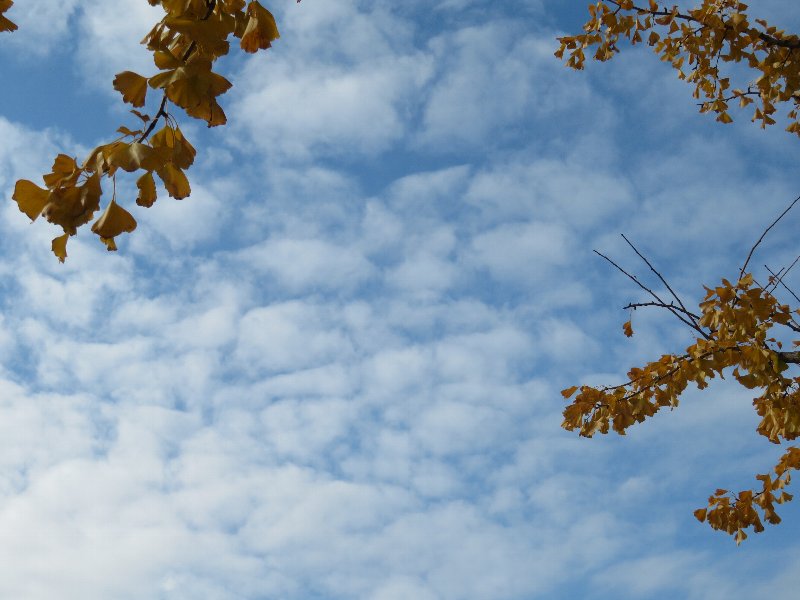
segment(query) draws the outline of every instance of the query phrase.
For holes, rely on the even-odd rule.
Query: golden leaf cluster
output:
[[[193,164],[196,150],[184,135],[169,110],[170,103],[183,109],[187,115],[202,120],[210,127],[226,124],[226,116],[217,99],[233,85],[213,69],[215,61],[230,51],[230,36],[240,39],[240,48],[249,53],[268,48],[279,36],[274,16],[257,1],[233,0],[147,0],[152,6],[160,5],[166,14],[141,41],[152,53],[158,72],[148,77],[127,70],[116,75],[112,85],[122,96],[123,101],[134,107],[131,111],[139,123],[131,128],[123,125],[118,129],[119,137],[94,149],[82,163],[62,153],[56,157],[51,173],[43,176],[45,188],[26,180],[17,181],[13,197],[20,210],[34,221],[40,216],[62,228],[63,234],[52,241],[52,250],[62,263],[66,259],[66,242],[80,227],[89,223],[101,208],[102,178],[115,179],[119,171],[138,173],[136,205],[151,207],[157,199],[156,176],[171,197],[181,199],[188,197],[191,190],[185,171]],[[100,216],[90,227],[111,252],[117,249],[115,237],[136,228],[135,218],[118,203],[115,192]],[[149,90],[159,91],[161,96],[157,110],[149,115],[136,109],[145,107]],[[16,28],[1,15],[13,3],[9,0],[0,0],[0,30]]]
[[[641,368],[629,370],[627,383],[610,387],[575,386],[562,391],[564,398],[574,398],[564,411],[563,427],[587,437],[611,431],[624,435],[629,427],[654,415],[661,409],[678,407],[680,396],[691,383],[703,390],[711,379],[729,372],[740,385],[761,392],[752,402],[761,420],[756,430],[775,444],[793,440],[800,436],[800,377],[786,377],[788,363],[800,363],[800,353],[783,351],[783,345],[772,332],[773,327],[782,326],[796,332],[800,330],[789,307],[781,303],[763,287],[755,284],[752,275],[746,274],[735,284],[723,279],[720,286],[707,289],[697,324],[700,335],[681,355],[667,354]],[[792,498],[781,489],[790,481],[789,470],[800,468],[800,448],[790,447],[775,468],[775,476],[758,475],[763,487],[760,491],[747,490],[731,496],[726,490],[718,490],[709,500],[709,507],[695,512],[698,519],[707,521],[713,527],[735,535],[738,543],[745,538],[744,529],[764,530],[759,513],[770,523],[780,522],[773,506]],[[631,333],[629,321],[626,325],[626,334]]]
[[[569,67],[583,70],[587,51],[592,51],[594,60],[607,61],[619,51],[618,44],[621,37],[635,44],[646,42],[666,62],[676,69],[680,78],[694,85],[694,97],[701,100],[700,111],[716,113],[718,122],[728,123],[733,120],[729,113],[730,102],[736,102],[742,107],[754,104],[753,122],[760,122],[762,128],[775,123],[776,104],[788,104],[787,115],[790,122],[786,130],[800,136],[798,113],[800,106],[800,37],[784,32],[760,19],[751,20],[747,13],[748,6],[738,0],[705,0],[694,10],[681,11],[677,6],[670,7],[655,0],[642,0],[642,6],[631,0],[608,0],[589,5],[590,19],[583,25],[584,34],[559,38],[560,46],[555,55],[565,60]],[[722,69],[725,63],[742,63],[747,65],[754,77],[745,84],[735,86]]]

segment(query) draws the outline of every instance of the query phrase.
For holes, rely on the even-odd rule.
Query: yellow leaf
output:
[[[572,387],[565,389],[561,391],[561,395],[566,399],[570,398],[575,392],[578,388],[578,386],[572,386]]]
[[[161,167],[165,162],[165,158],[151,147],[145,144],[135,142],[130,144],[124,143],[118,144],[108,156],[108,162],[112,165],[119,167],[128,172],[133,172],[141,169],[150,170],[154,170]]]
[[[176,199],[182,199],[190,196],[190,186],[188,180],[183,172],[171,163],[168,163],[156,171],[163,182],[170,196]]]
[[[136,201],[137,205],[148,207],[152,206],[157,198],[156,188],[152,172],[148,171],[138,179],[136,185],[139,190],[139,194]]]
[[[165,155],[167,156],[169,161],[179,168],[184,169],[188,168],[193,164],[196,154],[196,150],[186,139],[178,127],[173,128],[167,125],[151,137],[151,142],[154,147],[166,149]]]
[[[59,154],[54,161],[51,173],[43,176],[43,179],[47,187],[51,189],[68,182],[73,183],[77,180],[79,173],[78,165],[74,158],[64,154]]]
[[[57,237],[53,239],[51,244],[51,248],[53,252],[58,258],[61,263],[64,263],[67,257],[66,246],[69,234],[65,233],[64,235]]]
[[[132,109],[129,111],[140,119],[145,123],[149,122],[151,120],[149,116],[138,111],[134,109]]]
[[[48,191],[27,180],[20,180],[16,183],[14,193],[12,197],[18,204],[20,211],[23,212],[33,221],[40,215],[47,203],[50,195]]]
[[[17,25],[1,14],[10,9],[13,4],[13,0],[0,0],[0,32],[5,31],[13,32],[17,29]]]
[[[227,79],[212,71],[210,61],[199,59],[189,64],[173,70],[160,73],[150,79],[150,86],[156,88],[163,88],[172,102],[185,109],[190,116],[206,120],[210,127],[226,123],[224,113],[216,102],[215,98],[229,90],[233,86]]]
[[[154,61],[157,67],[162,70],[169,69],[174,69],[181,66],[182,62],[169,51],[165,49],[162,51],[156,51],[154,54]]]
[[[699,509],[694,511],[694,515],[697,520],[701,522],[704,522],[706,518],[707,513],[707,509],[703,508],[705,509]]]
[[[249,53],[253,53],[260,49],[266,49],[270,47],[272,42],[280,37],[274,17],[269,11],[260,5],[257,1],[253,0],[249,4],[247,9],[248,21],[240,43],[242,49]]]
[[[633,333],[631,321],[629,320],[623,324],[623,330],[626,337],[632,337]]]
[[[230,13],[234,13],[241,10],[245,7],[245,0],[222,0],[223,5],[226,12]]]
[[[113,238],[118,235],[125,232],[131,232],[136,229],[137,224],[132,215],[112,200],[107,207],[101,216],[92,226],[92,231],[99,236],[110,252],[117,249]]]
[[[113,82],[113,87],[122,94],[124,102],[130,103],[135,107],[140,107],[144,105],[146,96],[148,79],[136,73],[129,71],[125,71],[117,74]]]

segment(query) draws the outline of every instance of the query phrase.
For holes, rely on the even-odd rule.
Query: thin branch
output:
[[[743,276],[751,258],[754,252],[763,240],[769,231],[787,214],[800,199],[800,195],[791,202],[791,203],[764,231],[751,249],[745,261],[740,270],[739,279]]]
[[[800,254],[791,264],[785,271],[782,269],[780,270],[778,275],[774,274],[768,266],[764,265],[770,273],[775,279],[774,285],[777,287],[777,285],[781,285],[800,303],[800,297],[792,290],[785,284],[783,280],[788,273],[795,265],[800,259]]]
[[[764,289],[766,293],[772,294],[778,287],[780,278],[784,270],[784,268],[779,269],[778,273],[774,273],[766,263],[764,266],[771,275],[768,285]]]
[[[665,279],[637,249],[624,234],[620,234],[626,242],[657,276],[665,286],[678,303],[684,313],[689,314],[689,313],[679,296],[674,291]],[[695,327],[699,329],[699,325],[695,322]]]
[[[638,285],[642,289],[651,295],[656,301],[666,305],[666,303],[654,292],[640,282],[637,278],[626,271],[611,259],[603,254],[596,250],[592,250],[597,254],[611,264]],[[672,314],[685,324],[694,330],[698,331],[704,338],[709,339],[711,337],[696,324],[686,319],[677,311],[668,308]]]
[[[622,308],[625,310],[628,309],[636,309],[640,307],[655,306],[679,311],[696,320],[700,320],[701,316],[691,312],[681,307],[677,306],[672,303],[666,304],[659,302],[644,302],[640,303],[631,303]]]

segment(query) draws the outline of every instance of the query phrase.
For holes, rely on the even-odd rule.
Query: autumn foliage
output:
[[[215,61],[230,51],[229,37],[238,38],[241,49],[250,54],[269,47],[280,36],[273,15],[257,1],[233,0],[147,0],[152,6],[160,5],[166,14],[141,41],[152,53],[157,73],[147,76],[128,71],[117,74],[112,85],[133,108],[131,112],[137,124],[120,126],[115,139],[94,149],[82,162],[63,153],[56,156],[51,173],[43,176],[44,188],[28,180],[17,181],[13,197],[20,209],[32,220],[42,217],[61,228],[64,233],[53,240],[51,249],[62,262],[67,258],[67,239],[77,234],[79,228],[92,222],[91,229],[110,250],[116,250],[115,237],[136,228],[136,219],[116,199],[116,178],[120,171],[135,174],[138,196],[134,201],[141,207],[151,207],[157,199],[159,180],[171,198],[184,199],[190,195],[190,184],[185,172],[194,162],[196,151],[178,126],[173,107],[179,107],[189,116],[203,121],[210,127],[226,124],[226,116],[217,99],[233,86],[226,78],[213,70]],[[0,30],[13,31],[17,27],[2,14],[14,4],[9,0],[0,0]],[[145,106],[149,92],[161,94],[157,110],[149,113],[137,110]],[[103,182],[111,179],[112,195],[100,214]]]
[[[700,111],[716,113],[718,122],[728,123],[733,120],[729,112],[731,101],[743,107],[754,105],[753,119],[764,127],[775,123],[776,104],[788,104],[788,131],[800,136],[798,113],[800,105],[800,37],[783,31],[761,19],[751,19],[747,13],[748,6],[738,0],[705,0],[695,9],[682,11],[676,6],[669,7],[654,0],[645,0],[639,5],[632,0],[607,0],[589,6],[590,19],[584,26],[584,34],[559,38],[560,46],[555,54],[573,68],[583,70],[588,50],[595,60],[607,61],[620,51],[618,46],[621,39],[627,39],[631,44],[646,43],[664,60],[677,70],[679,77],[694,86],[693,96],[701,101]],[[750,80],[736,82],[732,73],[726,74],[725,63],[743,63],[749,67]]]
[[[789,375],[790,365],[800,364],[800,351],[784,349],[778,330],[800,334],[800,324],[794,319],[799,313],[777,299],[775,293],[793,264],[770,275],[769,283],[762,287],[746,270],[752,251],[736,279],[708,289],[697,313],[689,311],[657,271],[672,298],[667,302],[629,273],[622,271],[653,297],[653,301],[628,307],[655,306],[667,310],[693,330],[695,341],[680,354],[666,354],[642,367],[630,369],[627,383],[609,387],[575,386],[561,392],[572,403],[564,410],[562,427],[588,437],[613,431],[620,434],[665,408],[676,408],[682,393],[692,384],[703,390],[711,379],[728,375],[756,395],[752,403],[761,420],[756,431],[777,445],[800,437],[800,377]],[[592,3],[583,34],[562,37],[556,55],[573,69],[584,69],[588,51],[598,61],[611,60],[619,50],[620,40],[627,39],[631,44],[646,43],[678,72],[678,77],[692,84],[702,112],[716,113],[719,122],[730,123],[729,103],[736,102],[742,107],[754,105],[753,120],[763,127],[774,124],[777,105],[787,105],[788,131],[800,136],[800,38],[747,15],[747,5],[737,0],[703,0],[699,7],[686,11],[651,0],[638,5],[632,0],[611,0]],[[800,448],[788,446],[771,472],[755,476],[760,486],[735,493],[719,488],[710,496],[707,507],[694,511],[697,519],[734,536],[738,544],[747,537],[746,530],[764,531],[764,522],[775,524],[781,522],[774,506],[793,499],[784,489],[791,481],[791,471],[800,469]],[[731,75],[724,72],[725,63],[744,63],[752,80],[734,86]],[[622,326],[627,337],[634,335],[630,320]],[[634,248],[654,272],[652,265]]]

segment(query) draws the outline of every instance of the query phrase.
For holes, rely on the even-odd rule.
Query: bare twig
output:
[[[691,312],[681,307],[677,306],[672,303],[666,304],[659,302],[644,302],[640,303],[630,303],[622,309],[636,309],[640,307],[653,306],[676,310],[683,313],[696,320],[701,319],[700,315]]]
[[[653,291],[640,282],[635,276],[626,271],[610,258],[596,250],[594,250],[595,253],[607,261],[629,278],[641,288],[648,293],[658,302],[665,305],[668,310],[681,321],[692,329],[698,331],[705,339],[710,339],[710,336],[695,323],[684,318],[680,312],[669,308],[669,306]]]
[[[773,273],[772,271],[766,264],[764,265],[773,277],[774,279],[773,285],[774,285],[776,289],[779,284],[785,289],[800,303],[800,297],[792,290],[785,284],[783,280],[788,273],[795,265],[800,259],[800,256],[797,256],[788,268],[779,270],[778,274]]]
[[[622,237],[626,242],[634,251],[657,276],[662,282],[679,305],[685,314],[689,314],[689,312],[686,308],[678,295],[674,291],[664,278],[652,265],[647,258],[643,256],[627,237],[623,234],[621,234]],[[699,329],[699,325],[695,322],[695,328]]]
[[[789,212],[800,199],[800,195],[791,202],[791,203],[764,231],[751,249],[745,261],[740,270],[739,279],[743,276],[751,258],[754,252],[763,240],[769,231]]]

